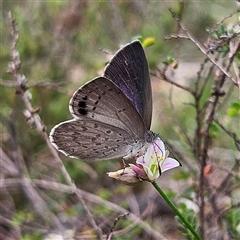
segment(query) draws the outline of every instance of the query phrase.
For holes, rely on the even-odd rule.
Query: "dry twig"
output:
[[[18,88],[18,93],[21,97],[27,109],[31,115],[32,120],[38,132],[42,137],[46,143],[52,154],[57,164],[60,168],[64,177],[67,182],[71,187],[72,192],[76,194],[83,207],[86,212],[88,220],[96,231],[99,239],[102,239],[102,232],[96,223],[90,211],[86,205],[82,197],[75,184],[68,173],[61,160],[57,152],[51,143],[46,132],[46,128],[42,122],[38,114],[32,106],[29,98],[27,92],[26,80],[25,76],[20,74],[21,63],[18,52],[16,48],[18,40],[18,33],[16,23],[13,18],[11,13],[9,13],[9,19],[13,41],[11,50],[12,62],[9,63],[9,71],[14,77],[14,78],[18,84],[19,90]],[[31,180],[25,177],[23,182],[26,188],[31,186]],[[29,191],[29,194],[33,193],[35,191],[33,188],[31,193]],[[40,201],[40,198],[36,199]],[[35,202],[37,205],[37,201]]]

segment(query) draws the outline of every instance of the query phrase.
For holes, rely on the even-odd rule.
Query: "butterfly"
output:
[[[140,42],[137,40],[126,45],[117,52],[105,68],[103,76],[96,77],[79,88],[74,94],[70,101],[69,109],[73,119],[60,123],[53,128],[50,133],[50,140],[57,150],[70,157],[78,158],[87,161],[91,161],[106,160],[120,158],[127,160],[144,154],[149,146],[158,138],[157,134],[153,133],[150,129],[152,117],[152,94],[148,63],[145,54],[144,50]]]

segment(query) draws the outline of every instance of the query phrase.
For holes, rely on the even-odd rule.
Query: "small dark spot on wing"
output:
[[[78,103],[78,107],[81,108],[86,108],[86,102],[84,101],[79,101]]]
[[[119,112],[124,112],[126,109],[124,107],[123,109],[119,109],[118,112],[121,113]]]
[[[82,131],[87,131],[88,129],[88,128],[84,126],[80,127],[82,128]],[[78,133],[77,132],[77,134],[78,134]]]
[[[84,115],[86,115],[88,111],[87,110],[83,108],[79,108],[78,110],[79,114]]]
[[[87,112],[86,106],[87,106],[85,101],[79,101],[78,104],[78,112],[82,115],[86,115],[88,111]]]

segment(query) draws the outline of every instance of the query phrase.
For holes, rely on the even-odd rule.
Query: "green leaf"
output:
[[[240,115],[240,102],[232,101],[234,102],[231,102],[229,107],[227,111],[227,115],[230,117],[236,117]]]
[[[180,180],[185,180],[190,179],[188,178],[192,175],[190,173],[182,170],[181,170],[177,172],[173,175],[173,179],[177,181]]]
[[[176,197],[176,194],[173,190],[169,189],[165,191],[165,192],[167,196],[167,197],[171,199]]]
[[[216,138],[219,132],[219,127],[214,123],[213,122],[210,126],[209,132],[211,137],[214,138]]]
[[[172,56],[168,56],[166,61],[163,61],[163,64],[170,66],[172,66],[175,70],[178,66],[178,63],[176,59],[173,57]]]
[[[218,29],[218,31],[220,35],[224,35],[226,33],[225,29],[223,25],[220,25]]]
[[[237,231],[237,229],[240,223],[240,213],[238,209],[233,209],[226,213],[225,217],[227,225],[228,233],[231,237],[231,239],[239,239],[240,235],[239,231]]]

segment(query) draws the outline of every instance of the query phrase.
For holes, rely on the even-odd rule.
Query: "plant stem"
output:
[[[158,185],[156,182],[154,182],[152,183],[155,188],[162,197],[168,204],[176,214],[182,221],[185,225],[191,232],[195,238],[197,240],[201,240],[200,236],[198,234],[192,226],[185,218],[180,212],[177,208],[166,195],[163,191]]]

